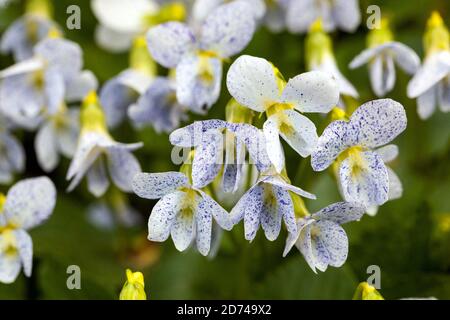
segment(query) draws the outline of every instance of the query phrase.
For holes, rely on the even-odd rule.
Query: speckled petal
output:
[[[315,226],[319,229],[319,234],[318,238],[315,242],[317,247],[317,252],[319,253],[323,251],[319,249],[323,246],[323,249],[327,251],[328,261],[328,265],[335,267],[341,267],[345,262],[347,258],[348,252],[348,239],[346,234],[343,228],[337,224],[331,221],[324,220],[316,222]]]
[[[396,64],[408,74],[413,74],[417,71],[420,66],[420,59],[414,50],[403,44],[399,42],[390,42],[388,46],[390,50],[393,54],[394,59]]]
[[[288,202],[286,200],[286,195],[281,188],[277,189],[278,187],[267,184],[263,184],[263,202],[261,211],[260,216],[260,220],[261,226],[264,231],[266,238],[270,241],[274,241],[278,236],[280,232],[281,228],[281,224],[283,216],[282,207],[279,208],[278,201],[280,197],[282,201],[282,205],[288,205]]]
[[[299,242],[300,238],[300,233],[307,225],[315,222],[315,220],[311,219],[307,218],[309,219],[298,219],[296,222],[296,231],[288,234],[286,241],[285,247],[283,253],[283,257],[286,257],[294,245],[295,245]]]
[[[349,125],[352,129],[348,135],[356,135],[356,141],[362,145],[371,148],[375,148],[387,144],[405,130],[407,125],[407,120],[405,110],[401,104],[391,99],[381,99],[368,102],[359,107],[351,116]]]
[[[347,147],[347,122],[339,120],[334,122],[330,123],[319,138],[317,148],[312,152],[311,157],[311,162],[312,168],[316,171],[322,171],[329,167],[341,152],[343,152]]]
[[[245,1],[235,1],[220,6],[212,12],[206,19],[202,26],[201,30],[200,45],[202,49],[212,51],[218,53],[222,58],[226,58],[236,54],[243,50],[252,39],[255,28],[255,21],[253,15],[253,9],[250,4]]]
[[[218,99],[220,94],[222,74],[222,62],[216,58],[205,56],[201,56],[193,54],[189,54],[184,57],[178,65],[176,69],[176,94],[178,102],[182,105],[187,107],[192,111],[199,114],[205,114],[209,109]]]
[[[103,196],[106,191],[109,188],[110,182],[108,178],[104,162],[104,158],[100,157],[94,163],[90,168],[87,173],[88,190],[92,194],[97,198]]]
[[[316,273],[317,264],[316,259],[313,252],[313,246],[311,238],[311,230],[313,223],[309,223],[311,224],[305,224],[305,226],[300,230],[300,234],[296,243],[296,246],[302,254],[305,260],[312,270]],[[310,221],[314,222],[314,220]]]
[[[25,179],[18,182],[9,189],[4,207],[4,213],[8,221],[12,224],[27,230],[40,224],[48,218],[53,211],[56,201],[56,190],[52,181],[46,177],[35,178]]]
[[[46,111],[51,115],[55,114],[64,102],[66,86],[65,85],[64,80],[61,74],[55,70],[49,69],[51,70],[46,71],[44,76],[45,84],[44,90],[46,98]]]
[[[34,143],[35,149],[36,154],[38,162],[42,169],[46,172],[50,172],[55,169],[59,162],[59,155],[57,141],[56,142],[57,135],[51,122],[47,122],[39,129],[36,135]]]
[[[376,151],[382,159],[384,163],[388,163],[396,159],[399,154],[399,149],[397,145],[391,144],[376,149]]]
[[[5,254],[3,251],[7,241],[6,236],[10,237],[12,235],[10,234],[7,235],[4,233],[0,235],[0,282],[2,283],[9,284],[14,282],[19,274],[21,269],[21,262],[20,257],[18,253],[14,254]]]
[[[364,166],[363,168],[359,168],[355,171],[352,160],[348,158],[342,162],[339,171],[339,180],[344,199],[350,202],[357,202],[366,206],[377,205],[381,205],[388,200],[388,196],[389,182],[387,169],[379,155],[374,152],[368,151],[359,153]]]
[[[171,144],[176,146],[183,147],[193,147],[197,146],[204,140],[203,136],[208,133],[212,130],[220,130],[227,127],[226,121],[213,119],[214,120],[196,121],[192,124],[176,130],[171,133],[169,137]]]
[[[195,221],[196,219],[196,246],[198,250],[203,256],[207,256],[209,253],[211,245],[212,231],[212,216],[210,211],[206,206],[206,208],[201,204],[205,202],[200,202],[196,216]]]
[[[36,71],[41,70],[44,68],[45,63],[42,59],[38,58],[31,58],[17,63],[7,68],[0,71],[0,79],[15,76],[17,75],[31,73]]]
[[[189,27],[183,23],[172,21],[157,26],[150,29],[147,33],[147,45],[152,56],[158,63],[167,68],[175,68],[181,60],[183,56],[193,49],[195,41],[195,37]]]
[[[12,169],[17,172],[22,172],[25,167],[25,152],[24,148],[19,140],[15,137],[7,132],[3,132],[5,133],[0,133],[0,141],[2,141],[6,150],[6,156]]]
[[[311,71],[299,75],[289,80],[283,91],[281,99],[284,103],[292,104],[295,108],[301,112],[314,112],[327,113],[338,103],[339,97],[339,89],[338,84],[332,76],[326,73],[318,71]]]
[[[314,67],[313,70],[321,71],[329,74],[333,76],[333,78],[337,81],[339,89],[341,95],[347,95],[356,98],[360,97],[356,89],[350,82],[341,72],[338,67],[334,58],[327,57],[323,59],[321,64]]]
[[[203,141],[197,146],[194,157],[192,167],[192,179],[193,185],[197,188],[203,188],[212,182],[219,173],[223,163],[223,137],[221,132],[215,131],[211,131],[208,133],[204,134]]]
[[[266,183],[270,183],[271,184],[293,192],[305,198],[312,199],[316,199],[316,196],[298,187],[292,185],[283,180],[279,175],[270,175],[268,176],[263,176],[259,181]]]
[[[273,67],[267,60],[246,55],[241,56],[231,65],[227,75],[227,87],[231,95],[241,104],[249,108],[258,112],[262,112],[269,107],[280,100],[280,91],[278,87]]]
[[[285,165],[284,151],[279,137],[280,133],[280,120],[278,114],[274,114],[268,118],[265,122],[263,126],[263,130],[265,138],[266,144],[266,150],[269,158],[278,173],[282,171]]]
[[[140,197],[148,199],[157,199],[162,197],[165,195],[175,191],[176,189],[189,186],[189,182],[187,177],[183,173],[177,172],[166,172],[162,173],[140,173],[136,174],[133,180],[132,187],[134,192]]]
[[[318,221],[323,220],[328,220],[334,222],[338,224],[343,224],[352,221],[356,221],[360,219],[363,215],[365,211],[365,207],[358,203],[346,202],[338,202],[328,206],[313,214],[312,218]]]
[[[175,191],[166,195],[165,195],[157,202],[153,208],[148,221],[148,240],[153,241],[162,242],[167,240],[170,234],[172,225],[174,222],[176,216],[180,213],[181,207],[183,200],[186,195],[184,192],[179,191]]]
[[[213,199],[203,191],[199,190],[199,192],[202,198],[199,204],[199,210],[203,210],[207,212],[213,216],[215,221],[219,224],[220,227],[228,231],[232,229],[233,225],[234,225],[231,218],[231,215],[223,208]]]
[[[382,97],[392,90],[395,84],[396,74],[393,57],[386,55],[380,55],[375,57],[369,66],[370,71],[369,71],[372,89],[377,97]]]
[[[418,70],[408,84],[407,90],[407,94],[409,98],[416,98],[423,94],[432,87],[440,81],[450,73],[450,52],[446,51],[440,51],[440,52],[432,54],[428,57],[426,59],[423,64]]]
[[[303,157],[307,157],[316,149],[318,142],[318,138],[315,125],[310,119],[293,110],[285,110],[281,113],[285,115],[281,118],[283,122],[280,129],[280,134],[283,138],[297,153]]]
[[[295,1],[290,1],[288,7],[286,11],[286,23],[289,31],[293,33],[305,33],[308,29],[311,24],[320,16],[320,11],[313,0],[297,0]]]
[[[125,192],[133,192],[132,184],[134,176],[138,173],[142,171],[139,163],[135,156],[130,152],[121,148],[113,147],[108,149],[108,170],[110,174],[112,180],[116,186],[120,189]]]
[[[24,274],[28,277],[30,277],[32,272],[33,254],[33,245],[32,240],[30,236],[27,232],[22,229],[18,229],[13,231],[17,242],[17,248],[20,258],[21,262],[23,266]]]

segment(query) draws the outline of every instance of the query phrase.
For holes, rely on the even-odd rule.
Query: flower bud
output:
[[[126,272],[127,281],[125,283],[120,294],[119,300],[146,300],[146,294],[144,288],[144,278],[142,272],[133,272],[129,269],[127,269]]]

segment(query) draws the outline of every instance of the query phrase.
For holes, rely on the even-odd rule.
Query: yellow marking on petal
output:
[[[146,300],[146,294],[144,289],[145,287],[143,274],[140,272],[133,272],[129,269],[126,269],[126,275],[127,279],[121,291],[119,299],[122,300]]]
[[[198,75],[198,76],[203,83],[203,84],[208,85],[208,86],[213,84],[214,78],[214,74],[213,67],[210,60],[211,56],[206,53],[202,52],[199,54]]]
[[[337,177],[339,174],[339,169],[342,162],[343,161],[348,158],[349,160],[349,164],[352,178],[356,179],[360,176],[362,172],[366,171],[368,166],[367,162],[362,156],[362,152],[364,152],[363,148],[359,146],[355,146],[349,148],[340,154],[336,160],[333,164],[333,169]]]
[[[183,188],[180,190],[185,192],[185,195],[181,201],[181,206],[180,215],[185,218],[192,218],[194,215],[197,209],[197,194],[195,190],[188,188]]]
[[[11,257],[17,255],[18,253],[17,245],[17,241],[12,229],[11,228],[9,229],[1,230],[1,236],[2,236],[0,244],[0,252],[1,252],[7,256]]]
[[[290,110],[294,109],[294,106],[292,104],[284,103],[274,103],[276,104],[269,105],[266,109],[267,118],[275,114],[279,115],[281,117],[286,117],[282,111],[286,110]]]
[[[0,193],[0,214],[2,214],[3,213],[4,205],[6,201],[6,196],[2,193]]]
[[[53,39],[57,39],[62,37],[61,33],[60,32],[57,28],[53,27],[49,30],[49,31],[47,35],[48,38]]]
[[[44,71],[40,69],[34,72],[31,77],[32,77],[32,82],[34,87],[38,90],[43,90],[45,85],[45,82]]]
[[[427,56],[437,51],[450,51],[450,34],[448,29],[445,24],[440,15],[437,11],[434,11],[428,21],[426,30],[423,41],[425,50]]]

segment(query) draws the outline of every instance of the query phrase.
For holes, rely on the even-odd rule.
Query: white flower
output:
[[[297,228],[295,218],[293,201],[291,197],[290,192],[294,193],[300,196],[312,199],[316,199],[316,196],[290,184],[280,175],[272,172],[268,172],[260,176],[260,177],[254,186],[247,191],[237,203],[230,213],[233,223],[236,224],[244,219],[245,240],[252,241],[255,237],[260,225],[261,225],[267,239],[273,241],[278,237],[283,219],[287,230],[291,233],[297,233]]]
[[[6,197],[2,196],[0,219],[0,282],[7,283],[11,283],[15,281],[22,267],[26,276],[31,276],[32,264],[33,247],[31,238],[27,231],[43,223],[50,215],[54,208],[56,200],[56,190],[51,180],[46,177],[38,177],[20,181],[11,187]]]
[[[322,20],[318,20],[312,24],[305,41],[305,52],[306,66],[308,70],[312,70],[321,71],[330,74],[337,81],[340,94],[353,97],[354,98],[358,98],[358,93],[354,86],[350,82],[340,71],[333,52],[333,46],[331,37],[323,30]]]
[[[238,186],[245,157],[245,147],[249,153],[251,160],[260,171],[264,171],[268,169],[270,165],[265,149],[264,138],[260,130],[246,123],[230,123],[220,120],[208,120],[204,121],[197,121],[190,125],[174,131],[170,136],[170,140],[173,145],[181,147],[195,147],[195,151],[192,166],[192,178],[193,186],[197,188],[203,188],[212,182],[220,172],[223,166],[223,176],[222,183],[223,189],[227,192],[235,192]],[[227,137],[232,139],[230,147],[226,148],[225,161],[223,161],[224,155],[224,144]]]
[[[331,205],[305,218],[298,219],[296,232],[290,232],[287,238],[283,256],[286,256],[293,246],[295,245],[302,254],[308,264],[315,273],[317,269],[324,272],[328,266],[339,267],[345,263],[348,255],[348,239],[344,229],[340,226],[347,222],[359,220],[365,212],[365,207],[357,203],[339,202]]]
[[[428,27],[424,39],[426,56],[422,65],[408,84],[407,92],[408,98],[417,98],[418,114],[421,119],[427,119],[432,115],[438,105],[442,112],[450,112],[450,34],[438,12],[433,12],[428,22]]]
[[[132,192],[131,184],[133,176],[140,171],[140,166],[137,160],[131,152],[141,147],[143,143],[125,144],[114,141],[107,131],[104,114],[98,103],[95,92],[91,92],[87,97],[83,103],[81,114],[81,130],[76,150],[69,168],[66,179],[71,181],[67,191],[72,191],[80,182],[86,173],[87,174],[88,188],[91,193],[97,197],[99,197],[105,193],[109,186],[109,179],[106,170],[106,165],[110,176],[115,185],[121,190],[125,192]]]
[[[340,185],[340,189],[346,201],[361,203],[367,207],[375,205],[380,205],[386,202],[389,196],[389,176],[388,171],[381,157],[374,149],[382,146],[388,143],[405,130],[407,123],[405,111],[402,105],[390,99],[379,99],[363,104],[353,113],[348,122],[339,120],[331,123],[324,131],[319,140],[318,146],[311,156],[312,168],[316,171],[322,171],[329,167],[336,159],[335,168]]]
[[[370,80],[374,93],[379,97],[383,97],[393,89],[396,80],[395,63],[408,74],[414,74],[417,70],[420,64],[420,60],[415,52],[404,44],[394,41],[392,33],[389,28],[387,20],[382,20],[381,24],[381,28],[370,31],[367,38],[369,47],[363,51],[353,59],[349,66],[352,69],[359,67],[365,63],[369,63]]]
[[[360,24],[361,17],[359,5],[359,0],[335,0],[331,1],[327,0],[287,0],[287,11],[286,22],[289,31],[293,33],[304,33],[308,30],[312,23],[318,19],[323,21],[325,31],[329,32],[338,29],[348,32],[354,32]]]
[[[15,173],[20,173],[24,170],[25,166],[25,151],[20,141],[10,132],[11,126],[9,120],[0,114],[0,184],[9,184],[13,179]]]
[[[255,23],[250,5],[243,1],[233,1],[232,3],[221,5],[210,14],[203,23],[200,30],[196,34],[185,24],[177,22],[169,22],[150,29],[147,35],[148,47],[153,58],[164,67],[171,68],[176,68],[176,93],[178,102],[196,113],[205,113],[219,98],[222,74],[222,60],[238,53],[251,41],[255,27]]]
[[[133,183],[133,190],[138,196],[148,199],[160,199],[153,208],[148,223],[148,239],[152,241],[165,242],[171,234],[171,236],[176,248],[180,251],[186,250],[195,239],[196,246],[199,252],[205,256],[209,254],[211,243],[212,225],[213,219],[223,228],[227,230],[231,230],[232,224],[228,213],[216,202],[207,194],[191,185],[188,178],[185,174],[178,172],[166,172],[164,173],[140,173],[135,176]]]
[[[267,154],[279,173],[284,168],[284,155],[279,136],[286,140],[293,149],[303,157],[309,156],[316,146],[318,137],[314,123],[299,112],[314,112],[327,113],[338,102],[339,94],[337,84],[331,76],[321,72],[310,72],[298,75],[287,82],[281,79],[279,71],[272,66],[267,60],[250,56],[241,56],[231,65],[227,77],[227,86],[231,95],[242,105],[258,112],[266,112],[268,117],[263,128],[266,141]]]
[[[95,89],[97,82],[91,73],[81,73],[82,63],[82,50],[77,44],[67,40],[56,38],[48,38],[37,44],[34,48],[34,57],[18,63],[0,72],[0,108],[4,114],[22,127],[33,129],[39,124],[45,114],[55,114],[65,99],[67,94],[71,100],[83,97],[78,95],[86,94],[86,90]]]

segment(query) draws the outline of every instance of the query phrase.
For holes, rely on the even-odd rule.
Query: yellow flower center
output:
[[[364,152],[364,148],[360,146],[354,146],[349,148],[340,154],[336,160],[333,165],[334,170],[336,175],[338,175],[340,166],[343,161],[348,158],[349,159],[349,163],[351,170],[351,176],[356,179],[365,171],[367,170],[368,166],[367,161],[362,157],[362,152]]]
[[[450,34],[440,15],[437,11],[434,11],[429,19],[427,23],[427,29],[425,33],[423,41],[425,50],[427,56],[437,51],[446,51],[450,50]]]
[[[85,98],[82,104],[81,111],[81,129],[88,131],[99,131],[105,134],[109,135],[106,125],[105,115],[99,103],[98,97],[95,91],[91,91]]]

